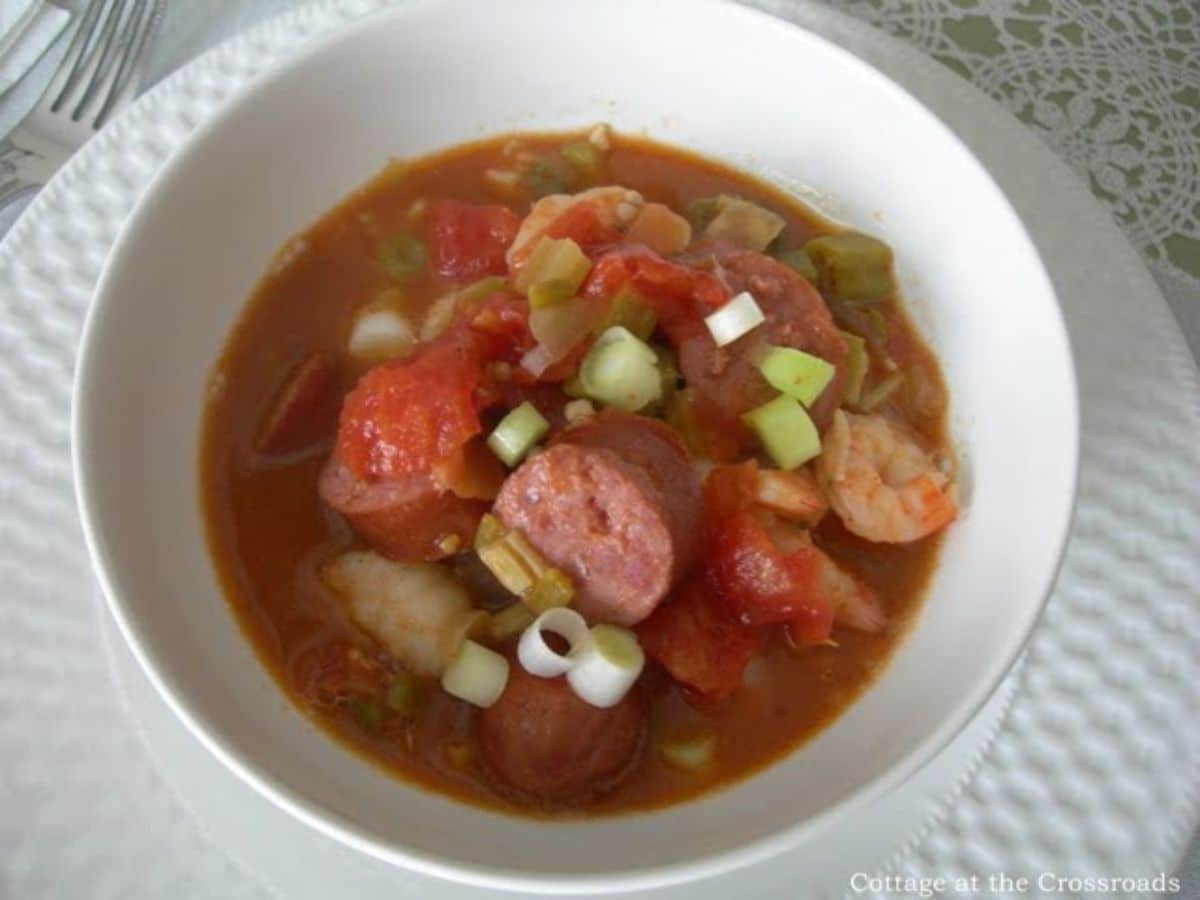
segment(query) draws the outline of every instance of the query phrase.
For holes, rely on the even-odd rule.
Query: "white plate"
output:
[[[1197,817],[1200,665],[1194,655],[1200,620],[1194,601],[1200,587],[1195,545],[1200,526],[1197,390],[1194,367],[1163,302],[1133,251],[1070,173],[1002,112],[944,71],[869,31],[819,8],[799,7],[804,23],[853,49],[905,84],[953,125],[990,167],[1035,234],[1057,281],[1080,357],[1085,445],[1081,506],[1063,580],[1034,640],[1012,711],[952,810],[914,791],[928,770],[875,810],[896,816],[882,828],[868,816],[840,831],[835,867],[876,867],[889,852],[863,837],[895,835],[893,869],[949,875],[996,871],[1147,874],[1172,867]],[[4,758],[3,884],[12,896],[251,896],[255,891],[179,810],[132,740],[106,680],[86,602],[88,578],[70,498],[65,437],[70,371],[78,325],[101,261],[132,201],[172,145],[240,81],[307,35],[378,4],[362,3],[353,10],[329,4],[274,22],[199,61],[162,86],[81,154],[43,194],[0,249],[0,407],[6,427],[0,445],[0,566],[7,588],[0,614],[5,636],[0,684],[0,753]],[[367,896],[390,878],[293,843],[282,824],[234,814],[246,801],[199,766],[171,774],[247,864],[294,897],[335,870]],[[737,889],[759,896],[797,892],[790,859],[740,874]],[[805,869],[805,895],[844,890],[845,880],[818,885],[816,867]],[[161,730],[148,729],[148,739],[178,762]],[[286,867],[294,875],[287,884],[271,878]]]

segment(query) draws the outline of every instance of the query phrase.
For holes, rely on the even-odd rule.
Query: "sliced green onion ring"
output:
[[[449,694],[481,708],[488,708],[499,699],[506,686],[509,675],[508,662],[503,656],[471,640],[465,640],[457,655],[442,675],[441,686]]]
[[[517,657],[521,664],[530,674],[544,678],[553,678],[567,673],[577,663],[578,655],[591,642],[591,636],[586,622],[578,612],[565,607],[557,607],[541,613],[523,633],[518,643]],[[567,642],[569,648],[566,654],[560,654],[551,647],[544,637],[547,632],[555,634]]]
[[[581,385],[587,397],[602,403],[631,411],[637,411],[662,397],[662,380],[656,353],[651,347],[621,326],[613,326],[604,332],[595,342],[581,363],[579,371]]]
[[[591,629],[590,640],[571,653],[576,660],[566,673],[568,682],[577,695],[591,705],[602,708],[614,706],[621,701],[643,671],[645,660],[644,653],[634,633],[630,630],[607,624],[599,624]]]
[[[498,458],[511,468],[516,466],[526,455],[549,431],[549,423],[528,400],[505,415],[487,439],[487,445]]]

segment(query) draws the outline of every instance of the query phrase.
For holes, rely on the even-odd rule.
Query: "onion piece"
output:
[[[705,318],[705,323],[718,346],[724,346],[738,339],[765,321],[765,316],[755,299],[748,291],[742,291],[719,309]]]
[[[488,708],[499,699],[506,686],[509,675],[508,662],[503,656],[471,640],[465,640],[458,654],[442,674],[441,686],[449,694],[481,708]]]
[[[565,404],[563,411],[567,422],[573,424],[589,417],[595,414],[595,409],[591,401],[585,398],[580,398],[571,401]]]
[[[600,335],[580,364],[579,376],[582,387],[588,397],[599,402],[635,412],[662,397],[662,376],[658,364],[658,356],[652,348],[622,326],[613,326]]]
[[[539,677],[552,678],[565,674],[575,666],[580,652],[585,650],[592,640],[586,622],[578,612],[565,607],[556,607],[543,612],[523,633],[518,644],[518,658],[522,665],[529,673]],[[559,654],[546,641],[543,632],[551,632],[566,640],[570,648],[566,654]]]
[[[373,304],[363,309],[355,318],[348,340],[347,349],[350,356],[358,361],[372,363],[406,355],[416,344],[416,336],[410,323],[400,312],[385,306]]]
[[[604,708],[614,706],[622,700],[642,672],[645,662],[644,653],[632,631],[612,625],[601,624],[593,627],[590,633],[592,639],[571,654],[576,657],[574,664],[567,672],[568,683],[579,697],[593,706]]]

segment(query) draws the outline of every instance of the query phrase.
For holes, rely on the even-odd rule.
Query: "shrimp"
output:
[[[824,450],[815,463],[817,476],[831,504],[849,531],[870,541],[884,543],[908,543],[935,533],[957,517],[957,492],[945,473],[940,471],[931,457],[906,429],[878,415],[865,416],[838,411],[824,439]]]
[[[637,192],[618,185],[592,188],[573,195],[560,194],[548,195],[534,203],[529,213],[522,222],[514,239],[507,252],[507,260],[510,270],[514,271],[523,265],[540,238],[569,211],[581,204],[591,207],[599,224],[605,227],[624,231],[640,213],[644,203],[642,196]]]

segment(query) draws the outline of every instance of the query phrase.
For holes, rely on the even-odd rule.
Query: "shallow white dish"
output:
[[[502,15],[474,5],[452,32],[444,27],[462,3],[414,3],[327,42],[257,86],[202,132],[168,165],[130,221],[105,273],[81,357],[76,414],[76,468],[85,524],[112,608],[135,653],[175,710],[224,762],[281,805],[334,836],[385,859],[472,882],[557,891],[643,887],[708,874],[769,856],[900,781],[956,733],[994,687],[1028,634],[1051,580],[1066,531],[1074,482],[1076,419],[1069,355],[1056,304],[1032,246],[1002,196],[956,140],[897,88],[834,46],[754,13],[720,4],[576,4],[572,27],[590,36],[587,54],[558,42],[553,3],[505,4]],[[205,375],[252,285],[275,247],[393,155],[411,155],[504,128],[576,125],[602,118],[719,156],[736,134],[737,162],[821,187],[840,216],[884,235],[920,281],[907,284],[922,305],[952,390],[958,437],[968,462],[968,513],[951,536],[925,614],[880,685],[817,741],[757,778],[698,803],[636,818],[548,826],[482,813],[394,782],[342,751],[285,704],[235,627],[213,580],[195,501],[195,452]],[[706,75],[690,51],[664,66],[662,41],[633,38],[682,28],[697,42],[720,35],[732,72],[702,98],[689,88]],[[436,97],[397,93],[397,86],[434,83],[432,66],[442,73]],[[819,98],[797,87],[819,76],[827,86]],[[639,73],[656,64],[672,75],[647,83]],[[547,99],[537,73],[561,75]],[[444,67],[459,54],[476,66]],[[512,61],[537,58],[538,73]],[[1041,434],[1037,447],[1012,436]],[[504,81],[501,96],[480,88]]]

